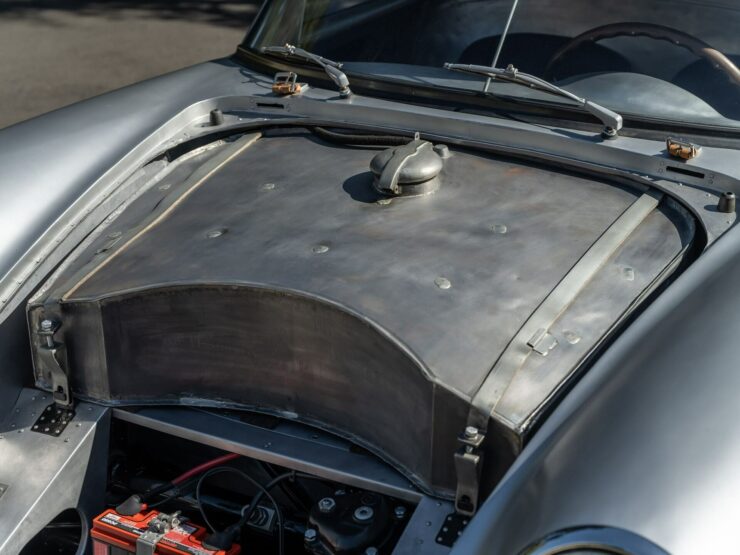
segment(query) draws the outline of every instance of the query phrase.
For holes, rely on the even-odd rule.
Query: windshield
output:
[[[389,80],[453,90],[483,91],[485,78],[451,73],[442,67],[445,62],[491,65],[498,49],[497,67],[512,66],[554,83],[574,93],[625,114],[653,119],[726,126],[740,126],[740,55],[740,3],[728,0],[521,0],[275,0],[267,4],[242,46],[256,54],[262,47],[290,43],[330,59],[343,62],[346,73],[373,77],[380,84]],[[563,103],[557,99],[512,84],[493,82],[488,91],[494,95]]]

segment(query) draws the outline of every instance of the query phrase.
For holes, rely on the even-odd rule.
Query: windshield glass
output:
[[[496,67],[512,66],[554,83],[574,93],[625,114],[653,119],[726,126],[740,125],[740,47],[740,2],[723,0],[519,0],[276,0],[269,2],[242,45],[256,54],[265,46],[290,43],[327,58],[343,62],[346,73],[373,77],[380,83],[388,80],[403,81],[415,86],[428,86],[482,91],[485,78],[449,72],[442,67],[445,62],[491,65],[500,46]],[[507,83],[493,82],[488,91],[494,94],[563,104],[562,100]],[[510,28],[504,32],[513,7]]]

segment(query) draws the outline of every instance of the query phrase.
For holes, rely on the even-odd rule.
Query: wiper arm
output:
[[[349,81],[345,73],[341,71],[342,64],[322,57],[287,43],[283,46],[268,46],[262,48],[262,52],[273,54],[282,54],[286,56],[293,56],[313,63],[323,68],[326,73],[337,86],[342,97],[349,97],[352,93],[349,87]]]
[[[449,63],[445,63],[444,67],[449,70],[462,72],[513,83],[521,85],[570,99],[595,116],[605,125],[601,135],[607,138],[615,138],[623,125],[623,119],[621,115],[598,104],[580,97],[547,81],[526,73],[521,72],[511,65],[505,69],[476,65]]]

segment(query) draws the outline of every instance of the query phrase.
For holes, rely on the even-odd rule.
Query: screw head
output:
[[[312,249],[313,253],[318,254],[322,254],[327,252],[331,249],[326,245],[321,244],[314,246]]]
[[[401,520],[405,518],[407,513],[406,507],[402,506],[396,506],[394,510],[394,515],[396,519]]]
[[[210,230],[206,233],[206,237],[210,239],[214,239],[220,237],[225,234],[227,230],[224,228],[220,228],[216,229]]]
[[[479,431],[477,427],[471,426],[467,426],[465,429],[464,434],[466,439],[475,439],[478,435]]]
[[[318,503],[318,507],[320,512],[325,513],[329,513],[333,511],[336,507],[336,503],[334,499],[330,497],[326,497],[321,499]]]
[[[304,534],[304,540],[307,542],[313,542],[317,540],[318,535],[316,530],[311,528],[307,528]]]

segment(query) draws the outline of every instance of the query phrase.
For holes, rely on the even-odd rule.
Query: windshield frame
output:
[[[522,120],[533,124],[554,125],[597,132],[603,127],[597,119],[577,106],[563,102],[556,97],[537,99],[516,95],[487,94],[480,91],[416,84],[412,85],[407,81],[352,71],[344,67],[353,91],[366,96],[436,108],[473,113],[493,117]],[[740,148],[740,127],[663,119],[622,111],[624,122],[620,135],[646,138],[659,137],[665,138],[667,134],[680,134],[686,138],[699,139],[708,145],[723,146],[730,148]],[[296,71],[302,80],[319,87],[335,91],[335,86],[321,68],[289,58],[265,54],[241,43],[233,56],[234,60],[250,69],[266,75],[284,71]]]

